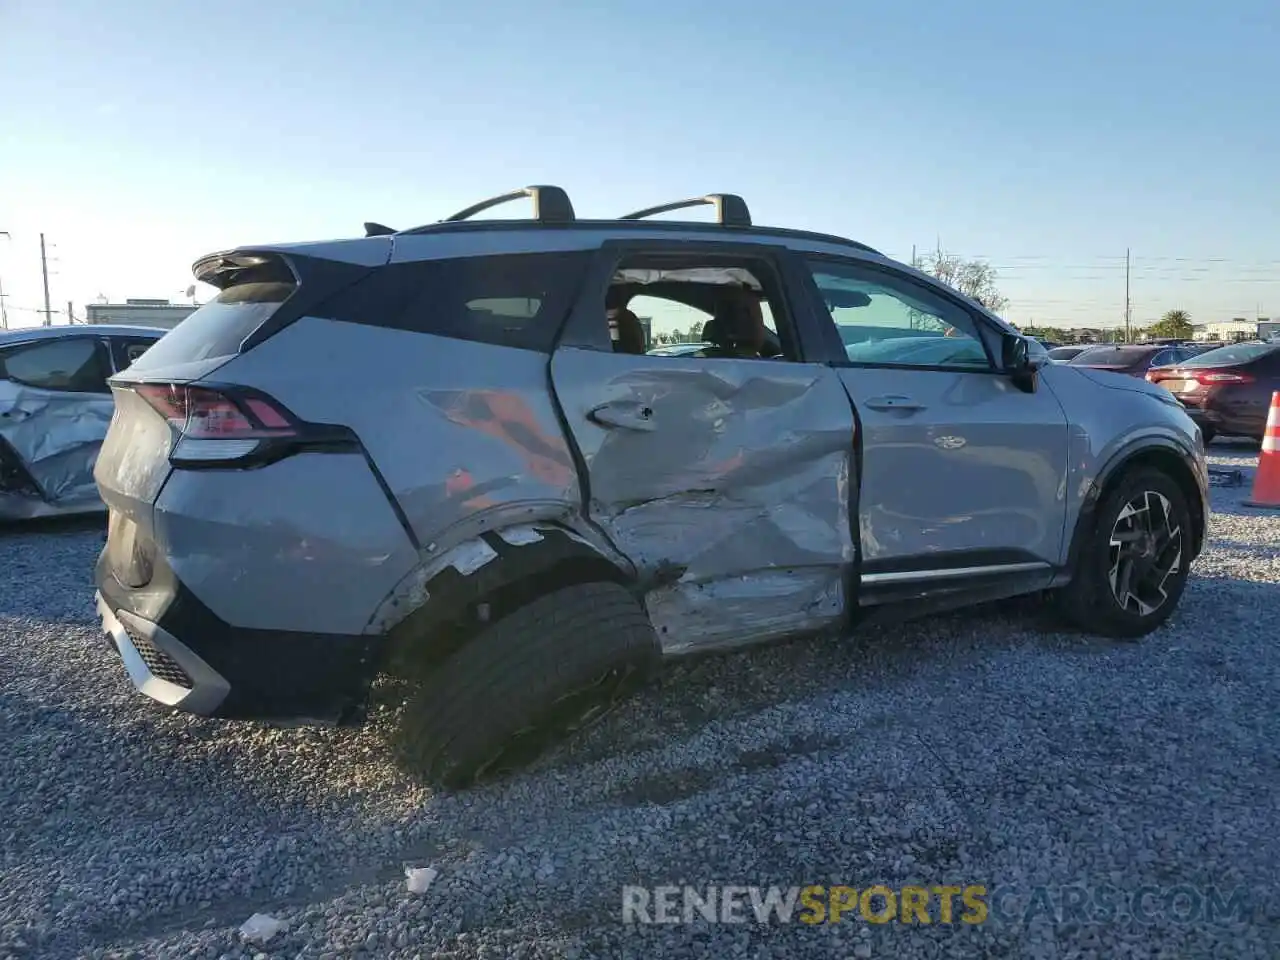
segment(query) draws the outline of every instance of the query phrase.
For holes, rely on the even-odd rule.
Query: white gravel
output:
[[[0,957],[955,957],[1274,957],[1280,954],[1280,804],[1280,659],[1276,646],[1280,590],[1280,514],[1240,507],[1249,488],[1216,490],[1212,537],[1172,625],[1134,646],[1053,631],[1034,602],[943,618],[842,641],[801,642],[685,664],[605,723],[520,776],[466,793],[437,797],[406,782],[391,766],[381,737],[391,712],[379,705],[365,729],[272,729],[168,715],[136,696],[94,623],[90,571],[103,537],[94,521],[0,532]],[[621,887],[627,885],[1004,884],[1025,899],[1034,887],[1112,886],[1123,896],[1144,888],[1248,889],[1246,920],[1178,922],[1154,898],[1150,923],[992,920],[982,925],[869,925],[853,914],[837,925],[624,926]],[[238,928],[257,912],[288,924],[266,944],[247,941]],[[1258,446],[1216,443],[1214,462],[1253,468]],[[406,890],[406,866],[440,871],[424,894]]]

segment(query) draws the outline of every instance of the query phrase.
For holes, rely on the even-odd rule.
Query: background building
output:
[[[119,324],[157,327],[171,329],[197,309],[200,304],[174,304],[162,299],[128,299],[122,304],[87,304],[86,309],[87,322],[91,324]]]
[[[1256,339],[1259,335],[1260,321],[1241,318],[1235,318],[1229,321],[1211,322],[1196,326],[1193,337],[1196,341],[1220,341],[1225,343]]]

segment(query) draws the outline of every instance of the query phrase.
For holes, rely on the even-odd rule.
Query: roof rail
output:
[[[734,227],[752,227],[752,220],[748,206],[741,196],[730,194],[712,194],[705,196],[672,202],[644,209],[624,215],[618,219],[627,220],[642,219],[653,215],[701,205],[715,205],[718,223],[723,226]]]
[[[560,187],[549,185],[536,185],[527,187],[481,201],[444,219],[442,222],[454,222],[463,221],[482,211],[507,202],[525,197],[531,198],[533,202],[535,220],[542,223],[572,223],[576,218],[572,204],[566,192]]]

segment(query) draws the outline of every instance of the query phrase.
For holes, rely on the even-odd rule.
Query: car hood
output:
[[[1168,400],[1171,396],[1165,388],[1150,383],[1142,378],[1093,367],[1081,366],[1068,367],[1080,375],[1104,387],[1131,392],[1150,395],[1162,400]]]

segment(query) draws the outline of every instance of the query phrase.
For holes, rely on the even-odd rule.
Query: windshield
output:
[[[1182,367],[1213,367],[1243,364],[1280,350],[1280,344],[1251,342],[1231,345],[1209,350],[1183,362]]]

